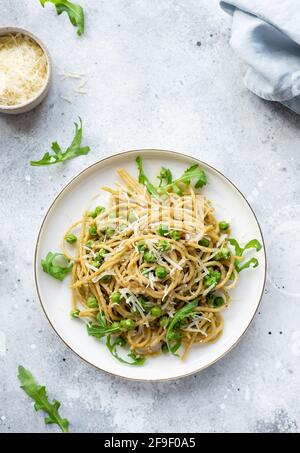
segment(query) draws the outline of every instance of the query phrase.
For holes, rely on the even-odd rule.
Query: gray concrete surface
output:
[[[86,12],[86,34],[80,40],[65,15],[57,17],[50,3],[44,11],[37,0],[0,0],[0,25],[22,25],[36,33],[49,48],[54,64],[53,85],[48,99],[35,111],[19,117],[0,116],[1,202],[0,277],[1,281],[0,334],[0,432],[55,432],[56,426],[44,426],[42,415],[34,412],[29,399],[18,387],[16,376],[17,363],[28,367],[48,389],[49,395],[62,401],[62,414],[70,419],[72,432],[257,432],[280,432],[299,431],[300,287],[299,257],[300,203],[299,188],[300,118],[278,105],[262,101],[247,91],[242,84],[243,65],[229,48],[230,20],[219,8],[217,0],[118,0],[80,1]],[[139,147],[153,147],[177,150],[193,154],[220,169],[248,196],[262,226],[268,249],[269,267],[267,285],[260,312],[238,347],[222,360],[200,374],[176,382],[149,384],[128,382],[97,371],[83,362],[67,349],[51,329],[38,303],[33,277],[33,252],[39,226],[52,199],[65,183],[88,165],[111,153]],[[88,156],[71,161],[65,165],[42,168],[30,168],[28,160],[40,157],[54,139],[67,145],[72,133],[72,124],[79,114],[83,118],[85,142],[93,149]],[[81,83],[59,77],[63,71],[85,73],[87,94],[76,94],[72,89]],[[60,96],[69,97],[72,103],[65,102]]]

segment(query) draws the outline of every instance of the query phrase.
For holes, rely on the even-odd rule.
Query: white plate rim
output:
[[[265,289],[267,272],[267,260],[265,243],[262,231],[256,215],[250,204],[244,195],[231,180],[213,166],[203,161],[192,155],[176,151],[161,149],[150,148],[144,149],[140,148],[111,154],[95,162],[79,172],[59,190],[46,212],[39,229],[35,247],[34,258],[34,279],[39,302],[46,317],[50,325],[56,334],[65,345],[78,357],[86,363],[99,371],[104,372],[113,377],[116,377],[131,381],[144,382],[157,382],[170,381],[184,378],[200,372],[222,359],[236,347],[249,328],[259,309]],[[50,213],[56,202],[69,187],[72,184],[86,172],[88,172],[94,167],[100,165],[105,162],[116,157],[140,153],[144,155],[152,152],[159,152],[173,156],[179,156],[184,158],[191,159],[200,165],[204,165],[214,172],[220,177],[224,179],[226,183],[232,186],[240,195],[250,210],[254,218],[260,233],[263,247],[262,248],[264,256],[264,278],[261,293],[252,317],[242,333],[236,341],[225,351],[221,355],[210,362],[190,372],[166,378],[137,378],[125,376],[102,368],[84,358],[70,346],[58,332],[49,318],[42,300],[39,288],[37,274],[37,268],[38,264],[37,259],[39,243],[41,238],[43,228]]]

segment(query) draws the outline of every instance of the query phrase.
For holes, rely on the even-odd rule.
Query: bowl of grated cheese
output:
[[[22,28],[14,27],[0,27],[0,113],[13,114],[25,113],[36,107],[46,96],[49,90],[51,78],[51,63],[49,55],[46,49],[39,39],[30,32]]]

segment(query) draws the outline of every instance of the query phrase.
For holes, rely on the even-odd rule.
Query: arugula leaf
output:
[[[56,253],[48,252],[48,253],[45,259],[41,260],[41,264],[44,272],[61,281],[62,281],[71,270],[73,263],[68,260],[64,255],[60,253]]]
[[[250,267],[252,265],[253,268],[255,268],[259,265],[259,261],[254,257],[252,258],[248,261],[242,265],[238,267],[238,272],[240,272],[245,269]]]
[[[135,366],[139,366],[145,363],[145,357],[136,354],[132,352],[131,351],[127,356],[133,360],[130,362],[124,359],[118,355],[117,351],[117,347],[121,347],[125,345],[126,341],[121,337],[119,337],[115,338],[111,343],[111,338],[110,334],[107,338],[106,345],[109,350],[114,357],[119,361],[126,364]]]
[[[68,433],[69,421],[66,419],[62,419],[59,414],[58,410],[60,406],[60,402],[54,399],[52,403],[49,402],[45,386],[40,386],[35,380],[32,374],[22,366],[18,366],[18,378],[21,384],[20,388],[21,387],[27,395],[31,397],[35,401],[34,407],[36,411],[42,410],[48,414],[48,416],[44,418],[45,424],[57,424],[64,433]]]
[[[159,199],[160,195],[167,194],[167,192],[173,191],[174,192],[181,196],[184,194],[178,184],[183,183],[188,186],[193,182],[195,188],[200,188],[207,184],[207,180],[205,172],[196,164],[193,165],[186,170],[182,175],[182,176],[174,181],[172,179],[172,174],[170,170],[162,166],[159,177],[160,183],[158,189],[153,185],[145,174],[143,167],[142,159],[139,155],[136,160],[138,166],[139,174],[139,183],[143,184],[151,195]],[[163,181],[167,181],[165,185],[163,185]]]
[[[242,256],[243,250],[240,246],[237,240],[233,238],[229,238],[228,241],[234,248],[235,250],[235,255],[238,256]]]
[[[166,338],[167,342],[168,349],[172,354],[177,355],[176,352],[179,348],[181,344],[181,335],[174,331],[178,323],[190,315],[194,314],[194,310],[198,305],[198,300],[194,300],[196,301],[191,302],[176,312],[167,330]]]
[[[111,335],[120,334],[121,330],[119,323],[114,324],[108,324],[103,313],[100,311],[97,317],[98,324],[87,324],[87,329],[88,335],[93,336],[99,339],[104,338],[102,337],[107,336],[106,345],[113,356],[118,360],[123,363],[131,365],[142,365],[146,359],[142,356],[138,356],[132,352],[128,354],[128,357],[132,359],[132,362],[128,362],[120,357],[117,352],[117,346],[124,346],[127,342],[121,337],[117,337],[111,344]]]
[[[107,328],[107,324],[108,326],[105,316],[105,314],[101,311],[100,310],[96,317],[97,320],[99,325],[100,325],[100,327],[104,329]]]
[[[262,244],[256,239],[251,240],[243,247],[240,246],[237,240],[233,238],[229,238],[228,241],[235,249],[236,256],[242,256],[245,250],[246,251],[248,249],[255,248],[258,253],[261,250],[262,246]]]
[[[159,194],[156,188],[150,181],[146,175],[143,168],[143,164],[141,156],[139,156],[136,158],[136,162],[138,167],[139,172],[139,176],[138,181],[145,186],[148,192],[153,196],[157,198],[159,198]]]
[[[59,15],[64,12],[68,13],[69,19],[73,26],[77,27],[77,33],[80,37],[84,32],[84,13],[83,8],[79,5],[71,2],[67,0],[40,0],[41,5],[44,7],[46,2],[50,2],[54,4],[56,8],[57,14]]]
[[[182,196],[183,194],[182,190],[178,187],[176,183],[172,183],[169,187],[168,185],[168,189],[176,193],[177,195]]]
[[[182,176],[166,186],[166,190],[173,191],[179,195],[184,195],[178,184],[183,183],[188,186],[193,182],[195,188],[201,188],[207,184],[207,178],[205,172],[200,168],[198,164],[194,164],[187,169],[182,175]]]
[[[96,337],[98,339],[100,339],[107,335],[112,334],[116,334],[120,332],[121,330],[119,326],[113,326],[113,324],[109,325],[106,322],[101,325],[93,324],[91,323],[87,324],[87,329],[88,335]]]
[[[233,238],[228,238],[228,242],[234,247],[236,256],[240,256],[239,257],[243,256],[244,252],[249,249],[253,248],[258,252],[262,249],[262,244],[256,239],[251,240],[243,247],[240,246],[237,240]],[[241,265],[240,266],[240,261],[236,259],[235,262],[235,269],[239,272],[240,272],[245,269],[250,267],[252,265],[253,268],[257,267],[259,264],[258,260],[255,258],[251,258],[249,261]]]
[[[262,248],[262,244],[256,239],[253,239],[246,244],[243,249],[243,253],[246,250],[251,248],[255,248],[258,253]]]
[[[57,142],[53,142],[51,148],[54,152],[54,154],[50,154],[50,152],[46,152],[42,158],[38,161],[30,161],[30,166],[37,166],[52,165],[58,163],[63,162],[81,155],[85,155],[89,153],[90,149],[88,146],[84,147],[80,147],[82,140],[82,131],[83,131],[81,118],[79,118],[80,126],[75,122],[75,134],[71,144],[64,153],[60,146]]]
[[[160,182],[159,183],[159,187],[162,187],[163,185],[164,180],[166,184],[165,185],[171,184],[173,180],[172,174],[170,169],[164,168],[166,167],[161,167],[160,174],[156,177],[158,178]]]

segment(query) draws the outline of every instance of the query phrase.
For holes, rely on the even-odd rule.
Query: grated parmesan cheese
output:
[[[40,46],[32,39],[28,36],[19,33],[0,36],[0,105],[12,106],[21,104],[32,99],[45,85],[48,71],[48,65],[46,55]]]
[[[98,270],[98,268],[86,262],[85,261],[85,266],[89,269],[94,271],[95,272],[99,271]]]
[[[64,72],[61,74],[60,75],[63,80],[66,79],[70,78],[73,79],[82,79],[85,75],[84,73],[68,72]]]
[[[110,270],[112,271],[107,271],[103,272],[92,279],[92,282],[95,283],[96,283],[104,277],[107,276],[115,276],[116,274],[114,270]]]
[[[83,246],[84,249],[92,253],[91,254],[94,258],[96,255],[96,253],[90,248],[86,246]]]
[[[149,285],[148,283],[147,288],[150,284],[151,289],[154,290],[154,285],[155,281],[157,281],[153,273],[154,272],[150,272],[148,273]]]
[[[119,289],[119,293],[120,292],[122,297],[125,299],[125,303],[132,307],[135,310],[139,313],[143,320],[145,325],[149,326],[148,320],[146,318],[144,313],[144,309],[138,299],[135,295],[135,294],[131,292],[128,288],[123,288]]]
[[[206,289],[203,293],[203,296],[205,296],[211,291],[215,288],[216,284],[215,286],[215,283],[213,284]]]
[[[200,333],[206,337],[207,337],[207,333],[198,327],[200,326],[198,325],[201,320],[204,320],[211,323],[211,320],[202,315],[197,313],[192,316],[192,320],[189,325],[185,328],[183,330],[187,332],[196,333]]]
[[[72,100],[69,98],[65,96],[61,95],[60,98],[66,102],[70,104],[72,104]]]

